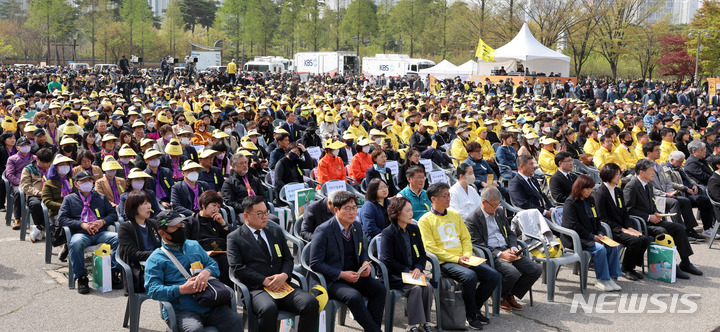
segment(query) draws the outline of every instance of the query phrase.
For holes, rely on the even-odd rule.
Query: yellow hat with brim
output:
[[[27,125],[24,129],[25,132],[33,132],[38,129],[36,126],[32,125]]]
[[[221,139],[224,138],[231,136],[227,134],[223,131],[218,130],[220,129],[215,129],[212,134],[213,138]]]
[[[534,139],[539,137],[536,133],[532,132],[526,134],[523,136],[527,139]]]
[[[121,148],[118,153],[118,156],[123,157],[132,157],[137,156],[137,153],[131,148],[126,144],[123,144]]]
[[[384,137],[387,135],[381,131],[376,129],[372,129],[369,134],[369,136],[380,136]]]
[[[140,127],[144,127],[145,125],[146,124],[139,120],[137,120],[133,123],[132,128]]]
[[[507,131],[511,133],[519,133],[521,132],[517,129],[513,127],[512,127],[507,130]]]
[[[251,141],[247,140],[249,141],[246,141],[242,142],[242,147],[248,150],[258,150],[257,146]]]
[[[282,128],[278,127],[276,127],[274,131],[275,134],[289,134],[289,132],[288,132]]]
[[[153,177],[151,176],[145,172],[137,168],[133,168],[130,172],[130,173],[127,177],[132,180],[134,179],[151,178]]]
[[[185,135],[193,135],[195,134],[191,131],[185,128],[183,128],[178,131],[178,136]]]
[[[113,156],[107,155],[109,156],[106,156],[102,164],[102,170],[105,171],[114,170],[118,170],[122,169],[122,168],[118,162],[117,162]]]
[[[165,150],[166,153],[172,156],[178,156],[183,154],[182,148],[180,143],[178,139],[174,138],[166,145]]]
[[[67,121],[65,125],[63,130],[63,134],[67,135],[71,135],[78,134],[79,132],[79,128],[74,122],[70,121]]]
[[[195,169],[202,169],[203,167],[199,164],[195,162],[190,160],[186,160],[183,164],[182,169],[182,171],[189,171]]]
[[[422,120],[420,123],[420,125],[427,127],[434,127],[434,124],[431,122],[427,120]]]
[[[342,148],[346,146],[346,143],[342,142],[343,141],[338,141],[330,139],[328,139],[325,143],[325,149],[338,149]]]
[[[102,139],[101,142],[111,141],[116,140],[118,140],[118,138],[112,134],[105,134]]]
[[[330,123],[335,123],[335,117],[331,114],[326,114],[324,118],[324,121]]]
[[[61,154],[57,154],[55,158],[52,163],[52,165],[57,165],[63,163],[68,163],[72,164],[75,162],[70,158]]]
[[[372,142],[367,139],[363,137],[361,137],[357,144],[360,146],[366,146],[371,144]]]
[[[149,138],[143,138],[140,143],[140,146],[144,146],[148,144],[153,144],[155,141]]]
[[[343,135],[343,139],[346,140],[354,140],[358,139],[358,137],[352,133],[348,132],[345,132]]]
[[[252,129],[254,130],[250,130],[246,135],[246,137],[255,136],[263,136],[258,132],[256,131],[258,130]]]
[[[74,139],[72,137],[68,136],[65,135],[61,140],[60,145],[61,146],[68,144],[78,144],[78,142]]]
[[[173,123],[172,119],[168,118],[165,113],[159,113],[157,117],[157,121],[164,123],[173,124]],[[188,118],[186,115],[186,119]]]
[[[540,140],[540,144],[555,144],[560,142],[552,138],[546,137],[544,137],[544,138]]]
[[[204,159],[210,157],[211,157],[219,153],[218,151],[210,149],[203,149],[199,154],[198,158],[200,159]]]
[[[236,153],[247,157],[247,156],[251,156],[254,155],[250,152],[241,148],[238,148],[236,152]]]

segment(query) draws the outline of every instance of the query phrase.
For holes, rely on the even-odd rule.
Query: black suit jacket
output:
[[[514,206],[524,209],[538,209],[542,214],[543,208],[541,201],[545,202],[545,208],[549,209],[552,205],[547,196],[543,193],[538,191],[540,187],[536,180],[532,177],[529,179],[534,182],[538,189],[532,189],[519,173],[509,182],[509,194]]]
[[[595,205],[594,199],[590,197],[584,200],[575,201],[575,198],[571,195],[566,200],[564,205],[563,214],[562,226],[573,230],[578,233],[583,248],[589,248],[594,246],[594,236],[604,233],[601,226],[600,221],[597,216],[597,209]],[[572,248],[572,239],[563,234],[561,239],[565,247]],[[591,211],[594,210],[594,212],[588,212],[585,203],[589,204]]]
[[[393,179],[392,171],[388,168],[386,169],[385,178],[381,177],[380,171],[375,170],[375,168],[371,166],[366,172],[366,177],[364,181],[369,184],[370,181],[375,178],[381,178],[385,182],[389,189],[389,193],[388,197],[394,197],[399,193],[399,189],[397,188]]]
[[[243,177],[241,177],[233,170],[227,180],[225,180],[222,186],[222,194],[224,202],[227,206],[232,206],[236,213],[239,214],[243,213],[242,201],[250,195],[244,182]],[[261,180],[249,173],[246,175],[249,183],[256,196],[264,197],[266,193],[265,187],[261,184]]]
[[[140,263],[147,260],[155,248],[159,248],[161,244],[154,222],[146,222],[150,236],[153,241],[154,246],[153,250],[140,250],[140,238],[138,230],[138,225],[134,222],[127,221],[120,224],[118,231],[118,253],[123,261],[127,263],[131,269],[134,282],[134,287],[136,292],[144,292],[144,270]]]
[[[708,181],[707,192],[711,199],[716,202],[720,202],[720,175],[714,172]],[[720,217],[720,207],[712,205],[714,210],[716,218]]]
[[[637,228],[630,218],[625,201],[624,195],[622,190],[616,187],[614,190],[615,200],[613,201],[612,195],[605,184],[601,184],[594,194],[594,198],[599,220],[608,224],[611,229],[613,234],[618,234],[622,233],[622,228]]]
[[[289,125],[288,123],[285,123],[280,127],[290,133],[290,142],[294,142],[299,141],[302,135],[303,129],[302,131],[303,127],[300,124],[296,123],[293,124],[293,129],[291,133]]]
[[[647,183],[644,189],[638,177],[635,177],[624,187],[623,191],[627,210],[630,215],[638,216],[647,222],[649,215],[656,213],[656,207],[653,194],[652,193],[652,183]]]
[[[196,211],[193,210],[194,194],[192,190],[183,179],[172,187],[171,192],[171,197],[172,209],[181,214],[187,217],[193,215]],[[202,181],[197,181],[196,183],[198,187],[198,194],[201,195],[204,191],[209,190],[209,185]]]
[[[712,170],[707,163],[705,159],[701,160],[691,155],[686,161],[684,166],[685,172],[690,178],[699,184],[707,186],[709,180],[713,174]]]
[[[327,197],[317,201],[313,202],[307,207],[303,216],[303,221],[301,226],[300,235],[305,241],[312,241],[313,234],[318,226],[331,219],[333,215],[328,208],[328,199]]]
[[[404,236],[402,228],[395,224],[391,224],[382,231],[382,237],[380,255],[380,260],[388,267],[390,287],[394,289],[399,289],[403,287],[401,273],[406,272],[410,272],[416,268],[423,270],[425,266],[426,259],[426,255],[418,225],[408,224],[406,227],[406,231],[409,236],[410,243],[410,247],[406,246],[401,237]],[[406,258],[410,256],[410,263]]]
[[[347,166],[352,158],[348,158],[347,152],[345,148],[344,147],[339,149],[339,156],[343,161],[344,165]],[[357,152],[355,146],[352,146],[351,149],[353,153],[353,156],[358,153]]]
[[[465,219],[465,223],[471,236],[471,241],[474,246],[488,246],[488,232],[487,223],[482,208],[478,207]],[[506,249],[513,247],[518,248],[517,238],[515,234],[510,230],[510,226],[503,208],[499,207],[496,211],[494,216],[500,232],[504,237],[506,244],[504,247],[492,248],[493,255],[497,256],[498,254]]]
[[[334,217],[327,222],[322,224],[316,228],[311,244],[310,265],[312,270],[323,275],[326,279],[328,287],[332,287],[333,284],[338,281],[344,265],[344,249],[342,236],[337,219]],[[367,243],[360,223],[356,221],[349,228],[353,238],[353,247],[357,248],[353,254],[356,260],[357,266],[361,266],[363,262],[369,261],[369,257],[367,253]]]
[[[249,227],[244,225],[227,235],[227,256],[231,273],[251,290],[258,290],[263,289],[263,281],[266,277],[277,274],[284,273],[288,274],[288,283],[291,277],[294,265],[292,256],[281,228],[272,222],[268,222],[264,230],[271,253],[270,258],[266,255],[268,248],[262,248]]]
[[[568,173],[568,178],[559,171],[556,171],[554,175],[550,178],[550,186],[551,194],[554,200],[559,203],[565,202],[565,201],[570,194],[572,190],[572,186],[577,178],[576,174]]]

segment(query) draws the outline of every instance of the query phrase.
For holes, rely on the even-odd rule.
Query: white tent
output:
[[[478,63],[472,60],[470,60],[465,63],[457,67],[458,71],[461,72],[466,75],[473,75],[477,73],[478,67]]]
[[[559,73],[564,77],[568,77],[570,72],[570,57],[546,47],[536,40],[525,23],[517,35],[508,44],[496,49],[495,62],[488,62],[483,60],[479,60],[479,73],[483,75],[490,75],[492,69],[499,69],[502,65],[507,72],[514,71],[517,67],[518,63],[522,64],[531,72],[544,73],[548,76],[551,72],[556,74]]]
[[[427,75],[431,75],[435,77],[435,79],[442,80],[449,78],[452,79],[462,74],[458,71],[458,67],[445,59],[438,64],[432,67],[424,69],[419,70],[419,76],[424,77]]]

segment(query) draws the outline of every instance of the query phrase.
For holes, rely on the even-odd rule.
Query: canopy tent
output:
[[[458,71],[463,73],[466,75],[473,75],[477,73],[478,67],[478,63],[472,60],[470,60],[465,63],[457,67]]]
[[[518,63],[522,64],[531,72],[544,73],[548,76],[551,72],[556,74],[559,73],[564,77],[568,77],[570,72],[570,57],[546,47],[536,40],[525,23],[517,34],[510,42],[496,50],[495,58],[495,62],[488,62],[483,60],[479,60],[478,67],[478,72],[483,75],[490,75],[493,69],[499,69],[502,65],[507,72],[514,71],[517,67]]]
[[[458,67],[445,59],[438,64],[432,67],[424,69],[419,70],[419,76],[424,77],[427,75],[431,75],[435,77],[435,79],[442,80],[450,78],[451,79],[463,74],[458,71]]]

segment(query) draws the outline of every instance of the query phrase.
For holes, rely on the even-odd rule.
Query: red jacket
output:
[[[360,182],[364,179],[366,175],[366,171],[373,166],[373,162],[370,154],[365,153],[361,151],[354,155],[350,163],[350,176],[359,182]]]

